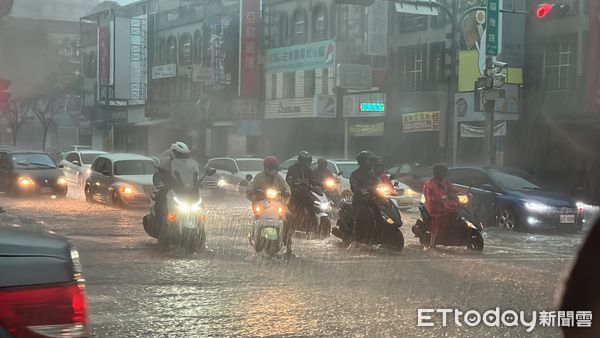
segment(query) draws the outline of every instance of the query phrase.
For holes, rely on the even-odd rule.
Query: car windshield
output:
[[[353,171],[354,172],[358,167],[358,163],[337,163],[338,170],[342,173],[342,177],[347,178],[349,178]]]
[[[496,170],[491,170],[489,173],[492,180],[502,188],[509,191],[514,190],[528,190],[526,189],[534,190],[541,189],[541,187],[532,181],[536,179],[524,173],[510,173],[502,171]]]
[[[96,158],[103,153],[82,153],[81,156],[82,164],[87,165],[91,165]]]
[[[155,168],[153,162],[148,160],[122,160],[120,161],[116,161],[114,167],[114,175],[151,175],[155,173]]]
[[[246,160],[238,160],[237,163],[240,171],[262,171],[263,169],[263,160],[259,159],[250,159]]]
[[[18,154],[13,154],[12,158],[16,168],[25,169],[41,169],[56,168],[54,161],[47,154],[37,153],[22,153]]]

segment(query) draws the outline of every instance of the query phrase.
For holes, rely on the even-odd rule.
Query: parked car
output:
[[[55,337],[59,336],[80,337],[87,337],[87,304],[78,252],[73,248],[65,238],[49,232],[41,225],[33,223],[29,224],[2,221],[0,223],[0,284],[0,337]]]
[[[358,168],[357,160],[328,159],[328,168],[333,174],[338,176],[338,184],[337,189],[342,201],[351,201],[352,197],[352,193],[350,187],[349,179],[352,172]],[[284,178],[289,167],[297,162],[297,155],[281,163],[280,168],[280,173]],[[325,156],[318,156],[314,155],[311,167],[314,170],[317,166],[318,159]]]
[[[85,196],[87,201],[98,201],[124,207],[126,206],[135,207],[147,207],[150,202],[150,197],[154,188],[152,179],[155,171],[155,166],[154,161],[150,158],[142,155],[121,153],[122,154],[106,154],[98,156],[91,166],[91,171],[89,177],[85,180],[84,190]]]
[[[48,154],[43,152],[10,150],[0,150],[0,191],[10,194],[14,196],[21,195],[44,194],[62,197],[66,196],[68,189],[67,181],[62,172]]]
[[[203,188],[212,190],[215,194],[220,195],[227,193],[232,193],[241,194],[245,193],[247,187],[254,176],[263,170],[263,158],[242,158],[220,157],[209,159],[205,168],[212,168],[216,169],[216,174],[212,176],[206,177],[202,184]]]
[[[577,206],[576,201],[564,194],[547,190],[542,187],[534,177],[523,171],[515,169],[480,167],[455,167],[449,169],[448,178],[451,182],[473,194],[472,205],[472,210],[476,218],[487,224],[494,224],[501,228],[516,230],[555,229],[566,230],[576,230],[581,227],[583,215]]]
[[[427,179],[432,177],[432,166],[425,166],[418,163],[402,163],[393,165],[386,170],[387,173],[389,173],[392,179],[400,182],[408,186],[415,192],[422,193],[424,184]]]
[[[88,150],[93,150],[93,148],[91,146],[87,145],[70,145],[72,146],[64,147],[59,154],[60,158],[60,160],[64,159],[67,154],[67,153],[75,151]]]
[[[90,150],[81,150],[77,151],[72,151],[67,153],[59,165],[61,167],[66,178],[73,183],[75,183],[79,186],[82,187],[90,172],[91,165],[98,156],[106,154],[106,152]]]

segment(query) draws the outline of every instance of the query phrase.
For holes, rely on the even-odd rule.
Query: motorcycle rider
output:
[[[444,164],[436,164],[433,168],[433,178],[427,180],[424,186],[423,193],[425,197],[426,207],[431,217],[431,238],[430,247],[435,248],[439,234],[444,232],[449,228],[456,218],[456,213],[459,206],[458,201],[452,197],[465,192],[451,184],[446,178],[448,167]]]
[[[257,174],[252,180],[246,192],[246,196],[250,201],[255,202],[262,197],[257,195],[256,191],[261,190],[264,194],[269,188],[276,189],[281,195],[285,205],[291,194],[289,186],[282,177],[278,175],[279,167],[279,160],[274,156],[266,156],[263,162],[264,170]]]
[[[315,185],[324,186],[324,182],[329,178],[334,178],[334,176],[332,172],[327,168],[328,163],[326,158],[319,158],[317,161],[317,167],[312,173],[312,175],[313,181]]]
[[[156,216],[161,220],[165,220],[167,211],[166,208],[167,205],[166,200],[167,194],[170,188],[168,184],[170,177],[165,177],[167,173],[171,174],[171,161],[175,159],[189,159],[190,151],[187,145],[182,142],[175,142],[166,150],[161,153],[158,158],[159,160],[159,167],[165,170],[165,174],[157,169],[153,176],[153,184],[157,190],[155,197],[155,206]]]
[[[308,220],[303,219],[302,214],[307,208],[312,207],[313,202],[310,196],[307,192],[307,188],[311,187],[313,181],[310,167],[312,163],[312,155],[306,151],[301,151],[298,156],[297,163],[289,167],[286,176],[286,181],[289,185],[291,190],[291,199],[289,204],[290,218],[290,229],[295,229],[299,223],[304,223]]]
[[[350,181],[351,189],[353,193],[352,208],[355,215],[355,223],[353,229],[352,241],[349,248],[353,248],[358,246],[361,240],[369,244],[370,240],[370,231],[374,224],[375,217],[374,210],[372,206],[372,200],[373,194],[379,181],[373,170],[376,158],[376,155],[369,151],[362,151],[355,157],[360,167],[351,174]]]

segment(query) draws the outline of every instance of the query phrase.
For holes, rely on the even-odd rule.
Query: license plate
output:
[[[264,237],[269,240],[276,240],[278,236],[278,232],[277,229],[269,227],[267,227],[262,229],[261,234]]]
[[[575,223],[575,215],[560,215],[560,223]]]

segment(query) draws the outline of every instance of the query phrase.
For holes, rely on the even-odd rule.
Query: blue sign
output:
[[[359,111],[362,112],[385,112],[385,103],[381,102],[361,102],[359,106]]]

